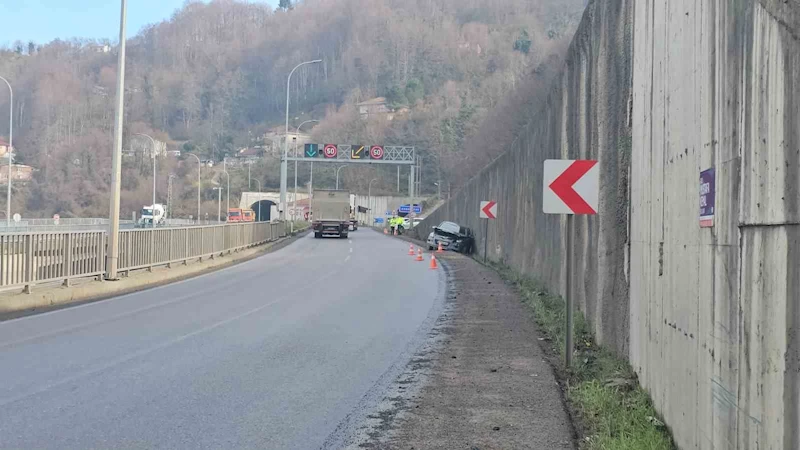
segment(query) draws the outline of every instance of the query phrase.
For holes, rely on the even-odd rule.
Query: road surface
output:
[[[444,286],[442,271],[429,271],[427,262],[413,262],[404,243],[368,230],[358,230],[348,240],[301,238],[294,244],[244,264],[186,281],[105,301],[0,323],[0,448],[28,449],[161,448],[215,448],[306,449],[338,446],[349,431],[347,425],[356,426],[424,338],[440,309]]]

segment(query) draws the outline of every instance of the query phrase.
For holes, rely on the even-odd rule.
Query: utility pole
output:
[[[117,279],[117,274],[119,250],[119,220],[121,164],[121,155],[123,124],[125,57],[126,34],[125,30],[126,24],[126,0],[121,0],[120,27],[118,57],[114,137],[114,146],[112,156],[110,219],[111,223],[110,227],[107,260],[107,278],[112,280]]]
[[[4,78],[0,76],[0,80],[4,81],[9,90],[9,109],[10,107],[9,116],[9,144],[7,152],[8,160],[8,183],[7,194],[6,217],[6,222],[7,230],[10,230],[11,212],[11,202],[12,180],[13,149],[13,90],[9,82]]]

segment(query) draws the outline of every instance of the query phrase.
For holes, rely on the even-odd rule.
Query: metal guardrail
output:
[[[29,293],[32,285],[62,280],[67,284],[71,278],[101,276],[105,273],[106,232],[61,232],[59,233],[27,233],[0,235],[0,288],[21,286]]]
[[[25,292],[30,292],[32,286],[49,282],[62,281],[68,286],[71,279],[91,277],[104,277],[106,270],[107,233],[103,231],[65,231],[59,232],[0,234],[0,289],[23,287]],[[256,223],[147,229],[120,230],[119,271],[127,274],[132,270],[166,265],[228,253],[276,240],[287,235],[285,223],[256,222]]]

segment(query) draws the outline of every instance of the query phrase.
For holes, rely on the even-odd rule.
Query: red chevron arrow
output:
[[[491,219],[495,219],[496,217],[495,213],[493,210],[497,203],[496,201],[488,201],[486,202],[481,202],[485,204],[483,204],[481,210],[485,218]]]
[[[589,160],[577,160],[572,164],[548,186],[575,214],[596,214],[597,212],[574,190],[573,186],[593,167],[597,164],[597,161]]]

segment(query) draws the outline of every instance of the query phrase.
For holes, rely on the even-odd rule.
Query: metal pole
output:
[[[230,179],[229,174],[226,170],[224,173],[225,173],[227,181],[226,200],[226,217],[230,210]]]
[[[116,95],[114,142],[112,157],[110,216],[110,225],[109,242],[107,258],[107,279],[117,279],[119,240],[119,225],[121,158],[123,123],[124,89],[126,30],[126,0],[121,0],[120,27]]]
[[[201,173],[202,163],[198,156],[189,152],[188,154],[196,158],[198,162],[198,178],[197,201],[197,223],[201,222],[200,221],[201,203]]]
[[[397,169],[397,188],[396,190],[399,194],[400,190],[400,167],[398,164]]]
[[[223,157],[223,172],[225,173],[227,181],[226,202],[226,219],[228,215],[230,210],[230,178],[226,168],[226,163],[227,157]]]
[[[296,159],[294,162],[294,189],[293,210],[296,214],[297,206],[297,180],[298,162]],[[293,139],[295,147],[294,150],[294,157],[297,158],[298,157],[297,136],[299,135],[299,131],[302,126],[307,123],[318,123],[320,120],[306,120],[297,126],[295,135]],[[290,226],[292,233],[294,230],[294,221],[295,217],[294,216]]]
[[[374,222],[374,213],[373,209],[371,202],[371,184],[376,181],[378,180],[376,179],[372,179],[368,184],[368,212],[367,217],[371,219],[368,223],[368,226],[372,226]]]
[[[286,205],[288,170],[288,143],[289,121],[290,87],[291,78],[294,72],[300,67],[308,64],[321,63],[321,59],[309,61],[301,63],[294,67],[287,78],[286,95],[285,127],[284,146],[283,158],[281,162],[280,198],[281,208],[283,208],[280,213],[283,221],[286,217],[285,211]]]
[[[156,174],[156,153],[154,145],[152,152],[153,166],[153,181],[152,204],[152,227],[155,228],[156,226],[155,214],[156,194],[156,183],[157,179]]]
[[[571,367],[573,356],[573,323],[574,303],[572,282],[573,274],[572,259],[573,247],[574,215],[567,215],[567,222],[566,226],[567,230],[566,243],[566,249],[567,253],[566,258],[566,337],[565,364],[567,368]]]
[[[258,205],[258,220],[256,221],[261,221],[261,201],[259,198]],[[260,194],[262,189],[260,180],[256,179],[255,181],[256,181],[258,185],[259,193]],[[248,189],[250,189],[250,187],[248,184]]]
[[[251,175],[251,171],[252,161],[250,162],[248,162],[248,190],[250,189]]]
[[[489,218],[485,219],[484,236],[484,250],[483,254],[484,258],[484,263],[485,265],[487,261],[488,237],[488,232]]]
[[[309,188],[310,193],[313,189],[313,162],[314,161],[310,162],[310,169]]]
[[[213,189],[218,191],[218,223],[221,223],[221,192],[223,188],[219,187],[216,187]]]
[[[294,189],[293,202],[292,219],[290,225],[290,230],[293,234],[294,230],[294,222],[296,218],[297,200],[297,177],[298,163],[296,159],[294,162]],[[294,157],[297,158],[297,133],[299,133],[299,127],[293,140],[294,142]]]
[[[6,213],[7,231],[10,227],[11,215],[11,201],[12,179],[13,147],[13,90],[9,82],[4,78],[0,76],[0,80],[4,81],[9,90],[9,105],[10,110],[9,115],[9,144],[7,152],[8,158],[8,178],[7,201]]]

